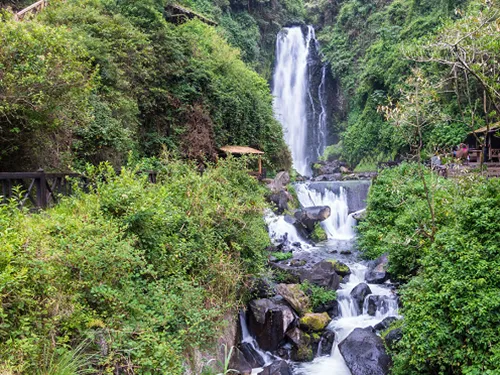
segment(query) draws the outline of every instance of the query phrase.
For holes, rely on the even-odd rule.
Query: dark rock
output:
[[[371,284],[381,284],[389,279],[389,275],[386,269],[388,265],[388,258],[386,253],[370,264],[370,269],[366,276],[366,281]]]
[[[307,264],[307,261],[304,259],[292,259],[290,262],[290,266],[293,267],[302,267]]]
[[[331,214],[331,210],[329,206],[318,206],[314,207],[309,207],[298,210],[295,212],[294,216],[297,221],[296,226],[300,226],[304,228],[309,234],[313,232],[316,224],[327,219]]]
[[[248,363],[252,368],[262,367],[265,363],[265,361],[252,344],[248,342],[243,342],[238,345],[238,349],[243,353],[244,357]]]
[[[299,270],[301,282],[306,280],[318,286],[333,290],[338,290],[341,279],[339,275],[335,272],[334,267],[332,263],[328,261],[321,261],[313,266],[311,269],[303,269]]]
[[[386,330],[391,324],[398,320],[398,318],[394,317],[387,317],[381,322],[375,325],[374,328],[377,332],[380,331]]]
[[[252,367],[247,361],[244,355],[238,348],[234,348],[229,362],[229,368],[238,371],[240,374],[245,375],[250,375],[252,372]]]
[[[282,213],[289,209],[288,202],[292,200],[293,199],[289,192],[285,190],[279,190],[279,191],[272,193],[268,196],[268,200],[272,203],[273,203],[275,207],[274,212],[279,215],[284,214]]]
[[[384,339],[389,349],[393,350],[395,346],[395,344],[401,340],[403,336],[403,333],[401,328],[395,328],[387,333]]]
[[[275,297],[270,299],[264,299],[254,300],[249,303],[249,327],[261,349],[268,351],[273,351],[277,349],[285,337],[287,330],[293,326],[297,318],[291,307],[280,297]]]
[[[389,298],[386,296],[374,295],[370,295],[369,297],[368,295],[367,306],[367,311],[368,315],[375,316],[377,311],[378,311],[382,314],[383,314],[387,313],[389,306]]]
[[[330,161],[320,161],[316,162],[313,166],[313,176],[316,177],[322,175],[324,175],[341,174],[342,168],[346,168],[346,163],[344,163],[338,160],[334,160]]]
[[[320,305],[315,308],[313,312],[317,313],[321,313],[325,312],[333,319],[339,316],[339,305],[337,300],[332,300],[332,301]]]
[[[280,262],[271,262],[270,267],[275,270],[279,277],[279,281],[284,283],[295,284],[301,282],[301,270],[296,267],[289,267],[286,263]]]
[[[348,250],[344,250],[340,251],[340,254],[343,255],[351,255],[352,253],[352,251]]]
[[[317,355],[320,356],[326,356],[331,354],[333,346],[335,339],[335,333],[332,331],[326,330],[322,335],[320,340],[320,344],[317,351]]]
[[[383,340],[375,333],[372,327],[363,329],[357,328],[344,340],[339,345],[339,350],[352,374],[353,375],[388,375],[391,364],[391,361],[386,352]]]
[[[260,375],[292,375],[292,372],[287,362],[283,360],[279,360],[264,368]]]
[[[357,308],[359,313],[362,313],[364,300],[365,300],[366,296],[372,294],[371,290],[367,284],[365,283],[360,283],[351,291],[350,295],[353,299]]]
[[[317,182],[326,181],[338,181],[342,180],[342,176],[343,177],[341,173],[335,173],[333,174],[326,174],[320,175],[314,178],[314,181],[319,181]]]
[[[251,295],[255,297],[256,298],[267,298],[272,297],[277,294],[276,293],[270,281],[262,278],[253,278],[250,290]]]
[[[339,275],[343,277],[351,274],[351,271],[349,267],[345,264],[339,261],[335,260],[330,260],[331,264],[332,263],[334,271]]]
[[[292,345],[291,355],[291,359],[296,362],[307,362],[313,360],[314,356],[312,345],[311,335],[304,332],[298,328],[294,328],[288,331],[286,335],[288,339]]]

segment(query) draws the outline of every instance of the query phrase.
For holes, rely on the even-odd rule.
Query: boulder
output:
[[[313,179],[315,180],[313,181],[338,181],[342,180],[342,176],[343,177],[341,173],[335,173],[333,174],[327,174],[319,175]]]
[[[331,320],[328,314],[326,312],[322,313],[308,313],[303,316],[300,320],[300,327],[305,330],[311,332],[319,332],[325,329],[330,321]]]
[[[335,339],[335,333],[332,331],[326,330],[322,335],[320,341],[320,343],[317,350],[317,355],[320,356],[327,356],[331,355],[332,350]]]
[[[345,264],[339,261],[335,260],[329,260],[330,263],[332,263],[334,271],[338,274],[338,275],[343,277],[351,274],[351,271],[349,267]]]
[[[385,342],[390,350],[392,350],[395,348],[395,344],[401,340],[403,336],[402,328],[395,328],[387,333],[384,338]]]
[[[313,266],[311,269],[300,269],[299,271],[300,281],[303,282],[306,280],[318,286],[333,290],[337,290],[340,284],[341,278],[335,271],[334,267],[331,262],[327,261],[321,261]]]
[[[313,312],[317,313],[321,313],[325,312],[329,315],[331,319],[333,319],[339,316],[339,305],[337,300],[332,300],[332,301],[318,305],[316,308],[314,308]]]
[[[259,373],[259,375],[291,375],[293,374],[287,362],[283,360],[273,362],[271,365],[265,367],[262,372]]]
[[[389,274],[386,270],[388,263],[388,258],[386,253],[372,263],[372,265],[365,278],[368,284],[381,284],[389,279]]]
[[[310,235],[314,230],[316,224],[327,219],[331,214],[331,210],[329,206],[315,206],[313,207],[309,207],[298,210],[295,212],[294,216],[297,221],[295,225],[304,228]]]
[[[342,169],[346,167],[346,164],[337,160],[333,160],[331,161],[320,161],[316,162],[313,166],[313,176],[326,175],[341,173]]]
[[[339,350],[352,374],[353,375],[388,375],[391,364],[391,360],[386,352],[383,340],[376,334],[372,327],[363,329],[357,328],[339,344]]]
[[[305,362],[312,361],[314,357],[314,354],[312,346],[312,340],[311,335],[304,332],[298,328],[294,328],[286,333],[288,339],[292,345],[291,355],[291,359],[296,362]]]
[[[387,317],[382,321],[374,326],[374,328],[377,332],[386,330],[391,324],[398,320],[398,318],[394,317]]]
[[[378,310],[381,314],[385,314],[388,310],[388,302],[389,298],[387,296],[375,295],[370,295],[367,299],[367,311],[368,315],[375,316]]]
[[[276,293],[273,286],[269,280],[262,278],[258,278],[256,277],[251,279],[251,286],[249,290],[251,295],[255,298],[266,298],[273,297]]]
[[[267,299],[252,300],[249,304],[249,329],[255,338],[260,348],[266,351],[273,351],[277,349],[285,337],[285,333],[291,328],[296,321],[297,317],[293,310],[280,296]]]
[[[272,193],[268,196],[268,200],[272,203],[273,203],[275,207],[274,212],[279,215],[283,214],[285,211],[289,209],[288,202],[292,200],[293,199],[289,192],[285,190],[280,190],[280,191]]]
[[[244,357],[249,365],[253,368],[261,367],[265,364],[265,360],[262,357],[258,352],[253,344],[249,342],[243,342],[238,345],[238,349],[243,353]]]
[[[299,284],[278,284],[276,287],[276,292],[283,297],[296,312],[301,316],[310,310],[310,300],[308,296],[302,291]]]
[[[273,180],[268,186],[271,190],[271,191],[276,192],[280,191],[286,188],[286,187],[290,182],[290,177],[289,173],[285,171],[282,171],[277,174]]]
[[[247,361],[243,353],[237,348],[233,348],[232,354],[229,363],[229,368],[237,371],[242,375],[251,375],[252,373],[252,367]]]
[[[343,174],[347,174],[353,172],[350,169],[344,166],[341,166],[340,168],[340,172]]]
[[[363,309],[364,300],[368,295],[372,294],[372,292],[368,285],[365,283],[360,283],[352,290],[350,294],[351,298],[353,298],[356,308],[357,306],[358,313],[362,313]]]

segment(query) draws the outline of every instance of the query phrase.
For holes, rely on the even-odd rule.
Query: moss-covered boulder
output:
[[[314,360],[314,354],[312,345],[313,337],[309,334],[304,332],[298,328],[293,328],[292,330],[288,331],[286,335],[289,341],[292,345],[291,355],[291,359],[296,362],[308,362]]]
[[[283,297],[297,313],[301,316],[310,311],[311,307],[310,299],[301,289],[299,284],[278,284],[275,289],[277,293]]]
[[[327,326],[331,319],[325,311],[324,313],[308,313],[303,316],[300,320],[300,327],[305,330],[314,332],[314,331],[318,332],[324,330]]]
[[[338,275],[343,277],[348,275],[351,274],[351,271],[349,267],[345,264],[339,261],[335,260],[331,260],[329,261],[332,265],[334,270]]]
[[[325,241],[329,238],[328,237],[325,231],[322,226],[318,223],[316,223],[312,232],[310,236],[311,240],[317,243],[318,242]]]

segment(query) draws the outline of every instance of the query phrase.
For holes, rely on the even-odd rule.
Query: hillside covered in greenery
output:
[[[177,25],[166,22],[163,1],[123,1],[90,0],[86,1],[51,1],[50,6],[34,18],[24,22],[16,22],[10,12],[2,12],[0,23],[0,33],[2,37],[0,95],[0,165],[2,169],[30,169],[42,167],[48,170],[62,170],[75,169],[87,162],[95,164],[109,160],[115,167],[123,164],[130,152],[137,156],[156,156],[165,148],[187,158],[212,161],[219,147],[229,144],[252,145],[266,152],[268,166],[274,169],[289,168],[291,158],[283,140],[281,126],[273,117],[270,92],[267,82],[250,67],[261,64],[258,51],[260,40],[255,24],[251,27],[243,26],[249,20],[231,21],[232,13],[210,12],[223,26],[215,28],[196,20]],[[291,20],[301,9],[284,7],[279,16]],[[229,45],[240,46],[237,38],[256,44],[240,51]],[[243,34],[254,30],[253,40]],[[272,32],[282,26],[276,23]]]

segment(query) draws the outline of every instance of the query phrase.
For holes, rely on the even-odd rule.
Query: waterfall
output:
[[[322,153],[326,144],[327,123],[326,96],[326,66],[322,65],[319,56],[319,46],[312,26],[307,26],[306,36],[303,33],[302,28],[297,26],[283,29],[277,36],[276,49],[276,65],[273,80],[274,111],[276,117],[283,127],[285,140],[292,153],[294,168],[301,174],[307,176],[311,174],[310,164],[316,160]],[[318,63],[322,66],[321,71],[321,81],[315,90],[313,76]]]
[[[306,184],[301,184],[296,186],[296,190],[299,201],[303,207],[320,206],[329,206],[331,210],[331,216],[326,220],[321,223],[321,225],[325,231],[329,239],[341,239],[345,240],[353,238],[355,234],[354,227],[356,223],[349,211],[347,196],[347,192],[345,188],[341,186],[338,194],[328,188],[321,191],[312,188]]]

